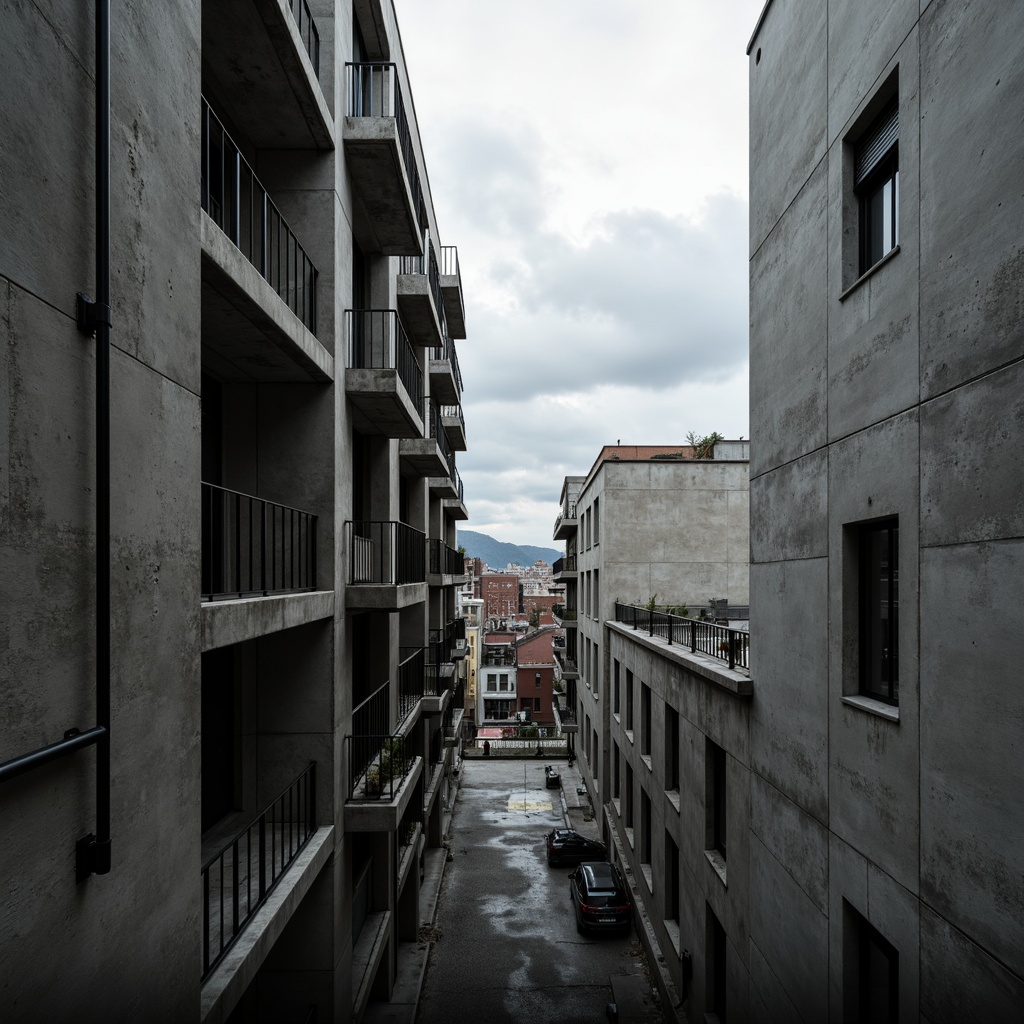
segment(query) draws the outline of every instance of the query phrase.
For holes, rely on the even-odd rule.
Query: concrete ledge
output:
[[[326,826],[318,829],[241,934],[221,963],[201,987],[201,1024],[223,1024],[251,982],[333,851],[334,826]]]
[[[394,832],[398,827],[415,791],[416,784],[424,768],[423,757],[417,757],[394,797],[391,801],[384,798],[352,799],[346,801],[344,809],[345,832]]]
[[[393,611],[426,601],[428,594],[428,585],[424,582],[420,583],[399,585],[385,584],[349,584],[346,588],[346,607],[351,610],[370,610]]]
[[[206,602],[201,603],[201,650],[205,651],[230,645],[307,623],[333,617],[335,608],[335,595],[333,591],[315,591],[311,592]]]
[[[390,936],[392,915],[390,910],[367,915],[353,950],[352,960],[353,1020],[361,1019],[369,1001],[373,981],[380,966]]]
[[[753,691],[753,683],[749,675],[743,672],[729,669],[725,663],[711,656],[692,652],[687,648],[678,644],[669,645],[667,641],[657,636],[651,636],[641,630],[635,630],[630,626],[611,620],[606,620],[607,627],[642,647],[657,653],[659,657],[675,663],[688,672],[698,676],[739,698],[751,698]]]

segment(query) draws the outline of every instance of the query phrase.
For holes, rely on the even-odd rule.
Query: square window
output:
[[[898,104],[894,99],[868,127],[854,147],[854,190],[858,204],[859,274],[863,275],[899,244],[899,140]]]
[[[858,614],[858,667],[859,693],[898,706],[898,642],[899,636],[898,553],[899,519],[893,518],[866,524],[857,528]]]

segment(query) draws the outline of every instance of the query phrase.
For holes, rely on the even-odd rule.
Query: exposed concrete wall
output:
[[[1024,711],[1013,651],[1002,639],[1019,631],[1024,534],[1019,497],[1024,416],[1024,307],[1020,285],[1024,254],[1024,143],[1015,127],[1024,115],[1024,9],[1015,3],[961,0],[831,3],[816,8],[774,0],[751,48],[751,506],[752,810],[750,944],[751,999],[758,1018],[842,1019],[849,1013],[856,914],[870,922],[899,952],[899,1018],[1011,1020],[1024,990],[1024,899],[1018,727]],[[899,706],[875,707],[859,698],[856,523],[899,516]],[[889,84],[899,102],[899,250],[858,282],[856,200],[852,193],[852,143],[868,124]]]
[[[199,149],[198,10],[194,5],[127,9],[115,5],[112,21],[111,233],[113,319],[111,365],[112,538],[111,873],[75,883],[75,842],[94,828],[95,752],[82,751],[3,785],[0,873],[9,881],[0,919],[6,942],[0,968],[0,998],[7,1021],[66,1020],[69,1006],[96,1019],[183,1021],[198,1015],[196,875],[199,857],[198,601],[181,601],[199,587],[199,238],[195,183]],[[4,693],[0,706],[0,761],[94,725],[95,520],[94,343],[75,330],[75,292],[94,293],[93,230],[94,37],[92,5],[16,5],[5,7],[0,44],[4,188],[0,190],[3,400],[0,433],[0,561],[10,569],[2,575]],[[169,247],[167,237],[191,240]]]

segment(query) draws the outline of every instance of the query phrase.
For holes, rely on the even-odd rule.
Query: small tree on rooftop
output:
[[[686,436],[687,442],[694,450],[694,459],[713,459],[715,444],[719,441],[724,440],[724,436],[716,431],[704,436],[698,435],[693,431],[689,431]]]

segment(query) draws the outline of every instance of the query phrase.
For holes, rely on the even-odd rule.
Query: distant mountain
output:
[[[468,530],[457,530],[457,544],[465,547],[467,556],[481,559],[492,569],[504,569],[511,561],[523,566],[529,566],[539,559],[551,564],[557,559],[563,556],[564,552],[557,549],[528,545],[518,545],[498,541],[488,535]]]

